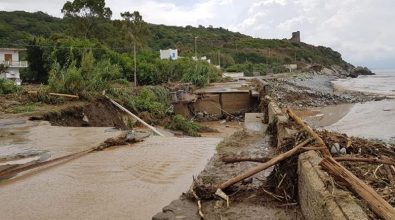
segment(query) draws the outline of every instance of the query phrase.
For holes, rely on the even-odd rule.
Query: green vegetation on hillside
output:
[[[121,76],[126,79],[132,81],[134,73],[134,62],[133,49],[137,50],[137,77],[140,85],[149,84],[158,84],[169,81],[191,80],[200,85],[205,85],[201,79],[201,74],[196,72],[202,70],[213,71],[210,65],[200,68],[190,68],[195,65],[191,58],[195,52],[195,37],[197,37],[197,48],[198,56],[205,56],[216,65],[220,64],[225,71],[243,71],[248,75],[255,73],[263,75],[271,72],[275,73],[285,71],[283,64],[291,63],[306,64],[317,64],[325,66],[334,65],[349,67],[349,64],[342,60],[341,55],[337,52],[325,47],[317,47],[301,43],[293,43],[287,40],[280,40],[260,39],[229,31],[223,28],[203,27],[194,27],[190,26],[182,27],[149,24],[145,22],[139,12],[123,12],[121,20],[111,20],[112,12],[110,8],[106,7],[104,0],[76,0],[66,3],[62,9],[64,15],[63,19],[52,17],[42,12],[31,13],[19,11],[13,12],[0,12],[0,47],[28,47],[27,58],[31,64],[29,69],[23,73],[25,81],[40,82],[47,82],[49,74],[55,63],[60,65],[59,69],[66,69],[73,61],[75,66],[79,67],[82,54],[89,50],[98,62],[103,59],[119,67]],[[177,48],[180,56],[186,58],[181,61],[172,62],[159,60],[159,49]],[[210,78],[211,73],[203,72],[207,77],[214,81],[217,77]]]

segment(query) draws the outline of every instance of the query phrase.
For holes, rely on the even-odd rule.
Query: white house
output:
[[[19,69],[28,67],[28,65],[27,61],[20,61],[19,58],[19,52],[22,51],[26,51],[26,49],[14,48],[0,48],[0,65],[4,65],[5,69],[6,68],[4,72],[0,74],[0,79],[7,79],[15,81],[16,84],[19,85],[21,84],[20,74]]]
[[[160,58],[163,59],[177,60],[178,58],[178,50],[176,49],[169,49],[165,50],[160,50]]]
[[[202,56],[204,57],[200,57],[199,60],[201,61],[205,61],[210,64],[211,64],[211,60],[209,58],[208,60],[206,56]],[[196,61],[198,59],[194,56],[191,58]]]

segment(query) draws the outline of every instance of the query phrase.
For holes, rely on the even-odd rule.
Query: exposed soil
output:
[[[62,110],[58,112],[51,112],[46,114],[42,117],[32,117],[33,120],[41,119],[49,121],[53,125],[59,126],[78,127],[113,127],[122,129],[126,129],[127,127],[123,120],[122,115],[123,113],[115,107],[112,103],[105,99],[99,99],[95,101],[84,106],[76,106],[67,108]]]

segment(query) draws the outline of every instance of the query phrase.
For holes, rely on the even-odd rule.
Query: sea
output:
[[[346,133],[349,135],[375,139],[380,139],[388,142],[395,143],[395,70],[375,70],[376,75],[370,76],[361,76],[357,78],[340,79],[333,82],[335,89],[340,91],[349,90],[378,94],[386,96],[390,98],[380,101],[369,102],[354,104],[348,108],[347,113],[336,122],[325,127],[326,129]]]

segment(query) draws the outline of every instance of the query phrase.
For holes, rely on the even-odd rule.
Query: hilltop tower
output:
[[[292,42],[299,43],[301,42],[300,31],[297,31],[292,33],[292,38],[289,40]]]

